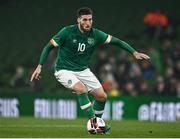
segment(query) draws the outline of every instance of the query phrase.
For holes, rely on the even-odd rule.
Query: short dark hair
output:
[[[93,13],[93,12],[90,8],[86,7],[81,7],[83,8],[79,8],[77,11],[77,17],[79,17],[83,15],[92,15]]]

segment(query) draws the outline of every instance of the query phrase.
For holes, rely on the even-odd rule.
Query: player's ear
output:
[[[78,17],[77,20],[78,23],[80,23],[80,17]]]

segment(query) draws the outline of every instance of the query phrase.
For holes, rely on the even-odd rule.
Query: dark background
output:
[[[113,0],[109,1],[101,0],[94,1],[80,0],[73,1],[65,0],[54,0],[48,1],[38,0],[0,0],[0,92],[13,92],[17,91],[42,92],[54,92],[61,93],[64,89],[56,80],[53,75],[53,63],[55,58],[56,50],[51,53],[43,69],[42,77],[41,81],[32,83],[29,82],[30,75],[38,63],[39,57],[42,50],[51,37],[59,31],[62,27],[76,23],[76,12],[78,8],[86,6],[92,8],[94,15],[94,27],[119,38],[127,42],[140,51],[152,56],[151,61],[138,62],[133,59],[131,55],[116,47],[109,47],[107,46],[98,48],[93,57],[91,68],[98,77],[102,83],[109,95],[115,96],[120,95],[129,95],[136,96],[141,95],[180,96],[180,80],[179,76],[180,64],[179,53],[180,41],[179,42],[180,33],[180,14],[179,10],[180,2],[179,0],[139,0],[135,1],[129,0]],[[152,36],[147,32],[148,27],[143,21],[144,16],[149,12],[160,10],[169,19],[169,24],[172,28],[172,33],[168,36],[163,33],[167,31],[167,27],[160,30],[163,35],[157,36],[156,35]],[[140,70],[141,75],[134,75],[135,69]],[[100,55],[105,53],[105,58],[101,60]],[[112,78],[103,79],[103,77],[110,75]],[[119,68],[125,68],[123,72],[118,71]],[[133,65],[138,68],[133,69]],[[107,81],[112,80],[111,84]]]

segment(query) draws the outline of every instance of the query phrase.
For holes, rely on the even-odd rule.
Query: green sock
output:
[[[88,97],[87,93],[83,93],[79,95],[77,95],[80,106],[80,107],[83,111],[88,117],[89,118],[95,117],[94,111],[92,107],[91,103]]]
[[[106,101],[102,102],[95,100],[94,103],[93,107],[95,112],[95,116],[96,116],[101,118],[103,114]]]

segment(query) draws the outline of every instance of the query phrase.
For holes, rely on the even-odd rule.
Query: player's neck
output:
[[[78,24],[78,29],[79,29],[81,33],[88,33],[90,31],[86,31],[82,30],[81,26],[80,28],[80,24]]]

